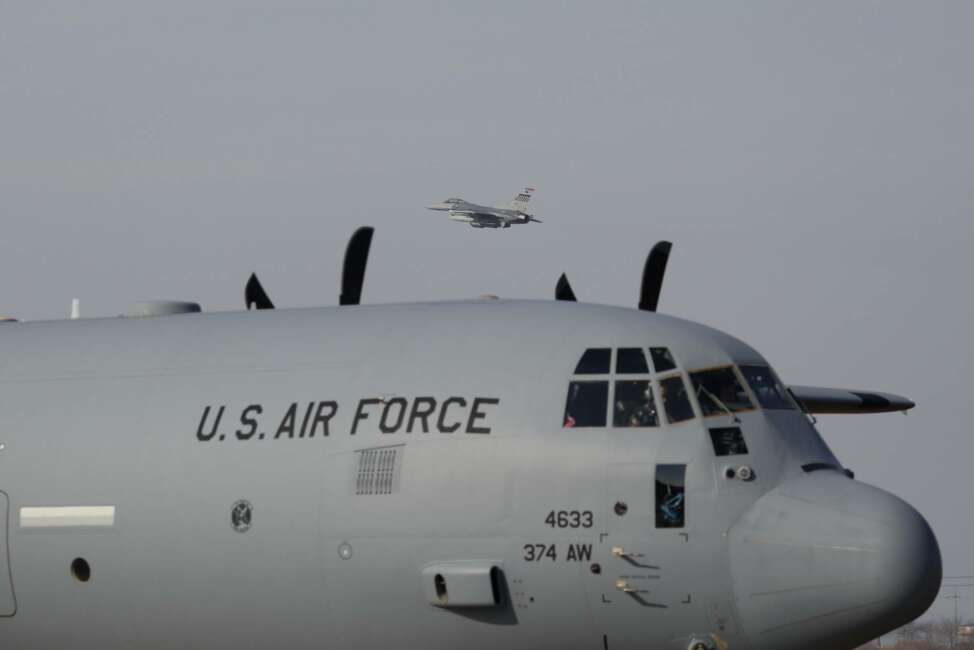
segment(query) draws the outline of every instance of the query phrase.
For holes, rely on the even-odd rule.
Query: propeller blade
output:
[[[248,310],[255,309],[261,310],[268,309],[274,309],[274,305],[263,288],[255,273],[252,273],[245,287],[245,303]]]
[[[561,301],[567,301],[578,302],[565,273],[560,276],[556,286],[555,295],[556,300]]]
[[[346,249],[343,266],[341,292],[339,300],[339,305],[356,305],[360,303],[361,296],[368,256],[374,229],[366,226],[358,228],[350,239]]]
[[[647,311],[656,312],[668,259],[672,246],[669,241],[660,241],[652,248],[645,262],[640,293],[639,309]]]

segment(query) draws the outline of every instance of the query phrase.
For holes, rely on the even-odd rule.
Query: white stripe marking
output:
[[[20,528],[94,527],[113,527],[115,522],[115,506],[69,506],[65,507],[20,507]]]

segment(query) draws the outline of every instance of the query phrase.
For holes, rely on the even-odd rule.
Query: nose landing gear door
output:
[[[14,615],[16,611],[16,604],[12,584],[9,560],[8,546],[9,524],[9,502],[6,493],[0,491],[0,617],[9,617]]]

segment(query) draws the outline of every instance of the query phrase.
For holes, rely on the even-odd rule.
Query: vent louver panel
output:
[[[355,495],[384,495],[393,494],[399,491],[401,459],[404,445],[364,449],[356,452],[357,460],[357,469],[355,477]]]

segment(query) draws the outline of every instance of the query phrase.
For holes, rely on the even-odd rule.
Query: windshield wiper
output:
[[[728,415],[737,423],[741,422],[739,418],[721,400],[712,393],[701,383],[697,388],[697,396],[699,400],[701,391],[704,393]]]

